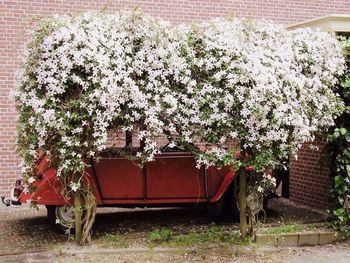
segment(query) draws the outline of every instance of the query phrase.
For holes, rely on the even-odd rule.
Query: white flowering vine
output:
[[[215,19],[211,21],[189,25],[173,26],[163,20],[146,15],[139,10],[110,14],[90,12],[75,16],[58,16],[44,20],[33,33],[24,53],[22,72],[15,94],[19,113],[17,148],[24,161],[23,171],[28,184],[32,183],[39,152],[45,152],[57,165],[57,175],[69,191],[76,193],[89,191],[83,179],[87,160],[98,157],[100,151],[106,148],[109,131],[136,131],[144,146],[136,155],[142,162],[151,161],[160,151],[156,140],[165,134],[170,142],[169,147],[181,146],[191,150],[196,156],[198,165],[231,165],[235,168],[251,165],[262,171],[267,167],[272,167],[290,154],[295,154],[302,143],[313,139],[316,132],[333,124],[333,118],[341,112],[342,104],[332,88],[337,82],[337,77],[344,71],[344,61],[338,43],[330,34],[303,29],[291,31],[270,22],[239,19]],[[236,151],[246,154],[243,159],[234,157]]]
[[[70,185],[69,185],[71,189],[73,192],[77,192],[81,186],[80,183],[81,182],[70,182]]]

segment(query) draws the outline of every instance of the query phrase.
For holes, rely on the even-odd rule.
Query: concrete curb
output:
[[[341,240],[336,232],[306,232],[304,233],[299,233],[277,234],[256,234],[254,239],[256,244],[261,245],[286,246],[310,246],[330,244],[339,240]]]

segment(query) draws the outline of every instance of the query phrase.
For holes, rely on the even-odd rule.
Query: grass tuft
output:
[[[304,224],[300,224],[294,223],[292,224],[283,224],[278,226],[266,227],[263,228],[259,230],[260,233],[267,234],[280,234],[293,233],[311,231],[315,231],[318,229],[322,228],[326,228],[326,223],[322,223]]]
[[[128,247],[128,245],[127,241],[122,239],[116,234],[111,234],[107,233],[106,235],[101,238],[99,240],[102,246],[107,247],[124,248]]]
[[[242,244],[246,244],[251,241],[249,239],[241,240],[240,235],[238,231],[229,231],[216,227],[210,227],[202,230],[192,230],[188,233],[184,234],[174,235],[170,229],[163,228],[163,229],[151,232],[149,236],[149,240],[150,242],[172,247],[191,247],[197,245],[216,245],[220,244],[225,245]]]

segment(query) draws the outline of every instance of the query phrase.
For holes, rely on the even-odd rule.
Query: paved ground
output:
[[[48,224],[46,218],[46,212],[44,208],[38,211],[28,208],[2,208],[0,211],[0,255],[12,254],[35,251],[39,251],[48,249],[53,245],[60,242],[66,242],[67,238],[68,237],[57,234]]]
[[[336,244],[315,247],[299,249],[295,249],[285,256],[282,261],[284,263],[342,263],[350,263],[350,241]]]
[[[44,207],[38,211],[24,207],[16,209],[12,208],[0,208],[0,262],[148,262],[266,262],[322,262],[350,262],[350,242],[327,246],[307,248],[284,248],[247,246],[227,247],[215,247],[210,249],[196,248],[149,248],[144,241],[149,232],[162,227],[170,228],[174,232],[187,232],[192,229],[200,229],[213,223],[211,218],[207,216],[206,210],[202,208],[190,209],[152,209],[148,210],[138,209],[99,209],[94,230],[94,240],[98,240],[107,233],[126,236],[131,239],[131,245],[127,248],[102,247],[95,243],[91,246],[82,248],[77,246],[66,236],[57,234],[48,224],[46,220],[46,211]],[[275,224],[297,222],[312,222],[324,220],[324,214],[301,207],[297,207],[285,200],[272,200],[270,208],[267,212],[267,224]],[[215,223],[221,227],[235,228],[239,225],[222,221]]]
[[[71,262],[71,263],[82,262],[86,263],[91,262],[153,262],[159,263],[166,262],[178,263],[189,262],[225,263],[227,262],[244,263],[251,263],[255,262],[260,263],[346,263],[350,262],[350,242],[344,242],[346,243],[336,244],[318,247],[304,248],[276,248],[264,247],[260,248],[252,247],[242,247],[238,249],[214,249],[210,250],[196,249],[176,249],[154,248],[152,249],[139,247],[135,247],[126,249],[104,249],[92,246],[82,248],[77,247],[73,244],[65,245],[60,248],[58,246],[54,249],[29,253],[6,255],[0,257],[0,262],[16,263],[25,262],[45,263],[56,262],[62,263]]]

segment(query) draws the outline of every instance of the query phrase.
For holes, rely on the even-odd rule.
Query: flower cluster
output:
[[[142,14],[139,10],[111,15],[91,12],[75,17],[56,17],[45,22],[34,33],[34,38],[26,50],[24,57],[24,70],[16,96],[21,117],[18,141],[18,148],[26,160],[23,173],[30,172],[39,149],[59,161],[58,175],[76,173],[85,168],[84,160],[95,156],[106,147],[109,130],[140,130],[139,139],[145,141],[145,146],[138,155],[145,161],[151,161],[155,154],[159,153],[156,142],[166,129],[173,133],[175,125],[170,117],[173,112],[177,110],[178,103],[173,86],[192,86],[185,58],[181,55],[183,42],[187,41],[184,35],[164,21]]]
[[[274,191],[276,187],[276,178],[271,175],[271,173],[267,172],[259,172],[253,171],[248,174],[247,180],[247,186],[248,184],[247,191],[248,195],[251,194],[258,195],[262,197],[268,195]],[[261,197],[261,201],[263,200]]]
[[[15,94],[20,115],[17,147],[24,160],[23,172],[29,179],[36,164],[38,151],[44,152],[58,164],[57,175],[62,177],[78,174],[77,178],[68,180],[72,190],[77,192],[79,178],[86,165],[84,161],[99,154],[106,147],[109,131],[138,131],[138,137],[144,145],[137,154],[142,162],[151,161],[160,150],[157,145],[157,139],[164,134],[168,137],[171,146],[179,145],[191,148],[196,155],[198,165],[253,165],[259,170],[273,165],[297,149],[304,142],[312,140],[316,131],[333,124],[333,118],[342,111],[342,104],[332,89],[344,68],[344,62],[338,42],[328,34],[304,29],[289,31],[270,22],[239,19],[219,19],[191,25],[172,26],[163,20],[145,15],[139,9],[111,14],[91,12],[72,17],[66,16],[55,17],[44,21],[33,33],[32,39],[24,53],[23,71]],[[236,160],[235,151],[246,152],[250,158]],[[192,147],[199,142],[202,147]]]
[[[262,177],[255,185],[257,185],[257,192],[264,194],[268,194],[270,192],[276,187],[276,179],[269,174],[264,173],[263,172]]]
[[[303,142],[313,140],[314,132],[333,124],[333,117],[341,112],[342,105],[332,88],[337,81],[337,77],[344,71],[344,61],[338,42],[327,33],[310,31],[310,29],[303,29],[288,31],[281,26],[266,22],[234,19],[232,20],[213,20],[188,29],[189,43],[194,53],[189,61],[193,78],[196,82],[196,90],[189,86],[186,91],[186,98],[181,101],[184,112],[180,114],[186,117],[189,123],[183,137],[193,141],[199,141],[205,144],[205,150],[199,154],[199,160],[207,165],[234,163],[232,152],[232,142],[236,142],[240,151],[248,152],[251,157],[246,165],[254,165],[259,170],[275,164],[297,150]],[[238,165],[242,165],[241,160]]]

